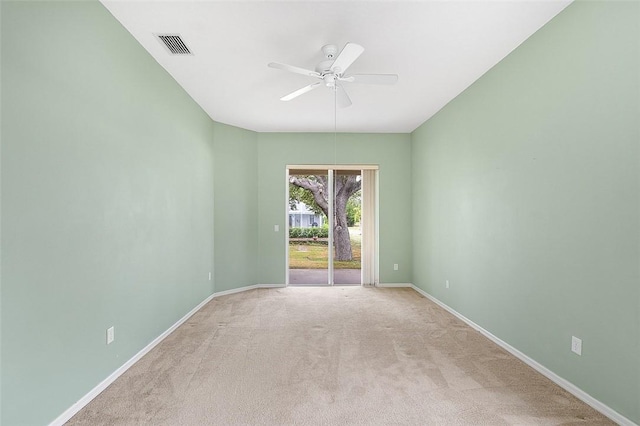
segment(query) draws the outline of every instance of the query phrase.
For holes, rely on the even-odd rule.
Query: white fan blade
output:
[[[291,72],[300,74],[319,78],[320,74],[318,72],[305,69],[289,65],[277,63],[272,62],[267,65],[273,68],[280,69]]]
[[[336,92],[337,100],[336,98],[337,103],[341,108],[345,108],[351,106],[352,104],[351,100],[348,95],[344,89],[341,85],[336,84],[335,88]]]
[[[321,85],[321,82],[317,82],[304,87],[293,92],[281,98],[280,100],[284,101],[288,101],[293,99],[318,87]]]
[[[341,81],[345,81],[354,83],[367,84],[387,85],[391,85],[395,84],[398,80],[398,75],[392,74],[357,74],[346,77],[340,78]]]
[[[337,74],[341,74],[345,72],[350,65],[363,53],[364,49],[363,47],[357,44],[353,43],[347,43],[338,56],[334,62],[331,67],[331,71]]]

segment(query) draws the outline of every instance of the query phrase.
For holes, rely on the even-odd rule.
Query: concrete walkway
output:
[[[328,270],[324,269],[289,269],[289,285],[327,285],[328,281]],[[334,272],[334,281],[335,285],[345,284],[356,285],[361,284],[361,269],[336,269]]]

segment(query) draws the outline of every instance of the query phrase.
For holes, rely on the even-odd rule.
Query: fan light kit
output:
[[[281,98],[282,101],[288,101],[319,87],[323,84],[335,91],[338,105],[342,107],[349,107],[352,103],[342,84],[343,83],[354,83],[388,85],[394,84],[398,81],[398,76],[394,74],[361,74],[345,75],[346,71],[352,64],[364,51],[363,47],[354,43],[347,43],[337,57],[338,49],[336,45],[324,45],[321,50],[326,59],[318,64],[314,71],[289,65],[272,62],[267,65],[274,68],[308,76],[321,80],[297,90]]]

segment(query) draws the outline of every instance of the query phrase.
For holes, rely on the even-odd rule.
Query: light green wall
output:
[[[406,134],[338,134],[337,139],[338,150],[336,154],[333,134],[313,133],[257,133],[234,127],[216,123],[214,127],[215,173],[215,288],[217,292],[258,284],[283,284],[285,280],[285,233],[286,225],[285,180],[286,164],[380,164],[380,265],[381,283],[408,283],[411,279],[411,264],[410,245],[406,243],[411,240],[410,173],[406,166],[410,161],[410,136]],[[393,263],[399,263],[399,271],[393,271]],[[280,225],[280,232],[274,232],[274,225]]]
[[[286,179],[286,164],[376,164],[380,166],[379,210],[380,281],[384,283],[407,283],[411,281],[411,264],[410,243],[411,239],[410,178],[410,134],[338,134],[334,144],[334,134],[314,133],[259,133],[258,138],[258,182],[260,257],[260,284],[284,283],[285,277],[285,251],[286,207],[285,193]],[[393,263],[398,263],[400,267],[398,271],[393,270]],[[280,232],[274,232],[275,224],[280,225]]]
[[[639,142],[640,138],[640,14],[638,2],[577,2],[570,6],[412,134],[413,230],[413,279],[415,284],[532,358],[632,420],[640,424],[640,324],[640,210]],[[583,355],[579,357],[570,352],[571,335],[583,338]]]
[[[7,124],[2,129],[2,344],[2,424],[40,424],[49,423],[209,294],[259,283],[284,283],[284,166],[290,163],[334,163],[333,135],[305,134],[260,134],[212,122],[98,2],[2,2],[2,121]],[[409,135],[338,135],[342,163],[372,163],[381,165],[381,273],[383,282],[409,282],[411,269],[409,249],[410,229]],[[106,347],[104,330],[113,324],[117,341]],[[50,49],[72,39],[74,49]],[[281,232],[272,239],[275,223],[281,224]],[[392,263],[400,263],[400,271],[392,271]]]
[[[2,77],[2,36],[1,25],[0,27],[0,425],[2,422],[2,347],[2,316],[1,312],[2,302],[2,243],[1,245],[2,237],[2,225],[1,227],[2,219],[1,220],[2,213],[2,186],[1,182],[2,146],[2,117],[3,119],[2,110],[2,83],[1,85]],[[0,1],[0,26],[2,22],[2,5]]]
[[[222,124],[214,123],[214,135],[215,207],[214,211],[215,223],[215,291],[218,292],[258,284],[258,219],[259,215],[258,204],[257,136],[254,132]]]
[[[380,165],[380,281],[416,284],[621,413],[639,423],[640,293],[639,131],[638,3],[575,3],[413,134],[338,134],[306,134],[256,133],[212,122],[98,2],[11,2],[1,1],[1,168],[0,243],[2,424],[44,424],[51,421],[212,292],[254,284],[285,282],[285,164],[363,163]],[[584,338],[584,354],[580,359],[568,351],[571,334]],[[116,343],[105,346],[105,328],[116,326]],[[53,49],[71,41],[73,49]]]
[[[2,160],[1,167],[2,201],[1,221],[2,324],[2,425],[40,425],[49,423],[214,291],[208,277],[213,261],[213,124],[201,110],[99,2],[2,2]],[[105,329],[115,325],[116,342],[105,345]]]

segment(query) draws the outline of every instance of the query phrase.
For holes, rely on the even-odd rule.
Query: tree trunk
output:
[[[351,261],[353,258],[349,231],[346,218],[346,204],[347,200],[342,200],[336,199],[336,217],[334,229],[335,260],[340,261]]]

